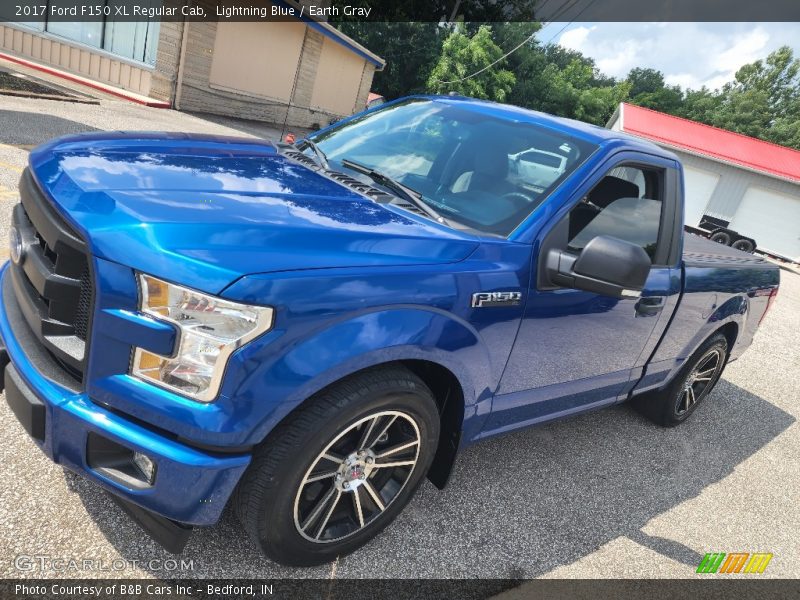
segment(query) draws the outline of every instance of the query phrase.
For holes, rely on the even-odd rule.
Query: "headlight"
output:
[[[227,361],[232,352],[257,336],[269,330],[272,326],[273,310],[268,307],[252,306],[229,301],[166,282],[144,274],[138,274],[140,293],[140,310],[156,318],[175,324],[179,331],[178,349],[174,357],[159,356],[141,348],[136,348],[131,369],[133,376],[188,396],[198,401],[209,402],[216,397]]]

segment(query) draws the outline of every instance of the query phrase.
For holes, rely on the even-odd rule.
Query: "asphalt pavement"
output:
[[[397,521],[369,545],[332,565],[308,569],[287,569],[264,559],[243,533],[229,509],[217,526],[196,531],[183,554],[174,558],[151,541],[95,486],[47,460],[17,422],[3,400],[0,409],[0,577],[285,577],[490,578],[691,577],[706,552],[770,552],[775,555],[763,577],[799,577],[800,569],[800,428],[797,423],[800,362],[800,275],[782,271],[782,290],[748,353],[728,367],[715,392],[687,423],[670,430],[653,425],[624,405],[552,423],[481,443],[462,452],[448,488],[443,493],[427,482]],[[9,214],[15,199],[16,183],[30,147],[57,135],[85,130],[150,129],[241,135],[269,135],[269,128],[223,119],[206,118],[103,99],[99,106],[0,96],[0,248],[6,249]]]

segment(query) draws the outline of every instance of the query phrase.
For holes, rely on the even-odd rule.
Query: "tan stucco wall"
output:
[[[189,23],[186,44],[179,106],[181,110],[204,112],[282,124],[287,117],[287,100],[294,86],[287,123],[301,127],[322,126],[364,108],[374,72],[374,65],[302,23],[256,23],[235,23],[236,30],[228,29],[231,24]]]
[[[327,37],[324,39],[316,76],[312,89],[311,106],[315,108],[343,115],[353,113],[356,107],[356,98],[358,94],[366,61]]]
[[[217,25],[209,81],[209,86],[271,100],[288,101],[291,95],[296,72],[303,45],[306,27],[301,22],[246,22],[242,23],[222,22]]]

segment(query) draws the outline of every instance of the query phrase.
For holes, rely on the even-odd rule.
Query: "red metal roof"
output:
[[[800,182],[800,151],[693,121],[625,103],[621,107],[622,130],[657,142],[765,173]]]

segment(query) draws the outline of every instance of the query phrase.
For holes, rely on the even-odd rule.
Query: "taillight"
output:
[[[779,287],[774,287],[769,290],[769,292],[767,301],[767,305],[761,318],[759,321],[759,326],[766,316],[768,311],[773,305],[778,293]]]

